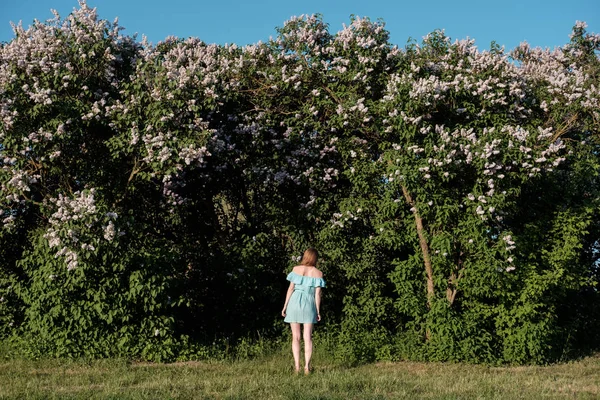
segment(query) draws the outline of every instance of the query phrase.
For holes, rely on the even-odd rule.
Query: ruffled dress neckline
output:
[[[304,276],[296,273],[293,271],[287,275],[287,280],[297,285],[301,285],[315,287],[325,287],[326,283],[323,278],[319,278]]]

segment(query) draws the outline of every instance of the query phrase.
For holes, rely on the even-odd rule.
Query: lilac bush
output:
[[[191,343],[206,343],[216,336],[238,338],[256,331],[278,333],[282,325],[276,320],[284,271],[308,244],[322,250],[322,267],[329,278],[328,316],[341,345],[332,351],[346,360],[413,358],[480,361],[545,362],[588,339],[580,334],[584,321],[594,320],[585,306],[574,313],[569,306],[591,301],[597,262],[598,206],[599,36],[587,33],[583,22],[575,25],[569,45],[553,50],[533,49],[524,43],[510,52],[496,46],[481,52],[472,40],[452,41],[439,31],[401,48],[391,44],[383,22],[356,17],[334,34],[318,15],[291,17],[270,41],[246,46],[207,44],[196,38],[167,38],[155,45],[122,34],[118,22],[103,21],[84,1],[69,16],[15,28],[15,39],[0,45],[0,212],[2,253],[0,287],[1,334],[19,336],[31,354],[123,356],[163,360],[189,356]]]

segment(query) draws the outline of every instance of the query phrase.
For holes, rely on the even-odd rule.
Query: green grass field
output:
[[[161,364],[140,363],[118,360],[77,361],[73,360],[48,360],[36,361],[0,358],[0,399],[87,399],[92,398],[115,399],[411,399],[600,399],[600,357],[590,357],[576,362],[546,366],[504,367],[458,364],[404,362],[371,364],[350,368],[316,357],[313,374],[306,376],[292,374],[291,357],[286,354],[277,354],[255,360]]]

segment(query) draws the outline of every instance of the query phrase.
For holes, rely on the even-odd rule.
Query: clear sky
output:
[[[410,36],[419,40],[434,29],[444,29],[452,39],[474,38],[479,49],[487,49],[493,39],[510,50],[524,40],[532,45],[552,48],[566,44],[573,25],[578,20],[587,22],[589,32],[600,33],[600,0],[366,0],[195,0],[88,0],[89,5],[97,8],[100,17],[111,21],[118,16],[126,34],[145,34],[153,44],[170,35],[181,37],[195,36],[208,43],[234,43],[241,45],[263,41],[276,34],[275,27],[280,26],[293,15],[321,13],[330,27],[330,32],[335,33],[350,19],[350,15],[367,16],[372,20],[383,19],[391,35],[391,42],[403,46]],[[78,4],[76,0],[0,0],[0,41],[9,41],[13,36],[9,22],[22,21],[26,27],[35,19],[44,20],[52,17],[51,7],[65,17]]]

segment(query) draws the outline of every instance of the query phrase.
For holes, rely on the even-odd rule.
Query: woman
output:
[[[312,335],[313,325],[317,322],[321,320],[320,310],[321,294],[321,288],[325,287],[325,283],[322,272],[316,268],[316,264],[318,255],[317,250],[313,248],[309,248],[305,251],[299,266],[294,267],[292,271],[288,274],[287,279],[290,283],[282,313],[285,322],[290,323],[292,334],[292,350],[296,372],[300,372],[300,349],[301,331],[300,324],[303,324],[303,333],[305,348],[305,362],[304,371],[306,375],[310,372],[310,364],[313,346],[312,343]]]

